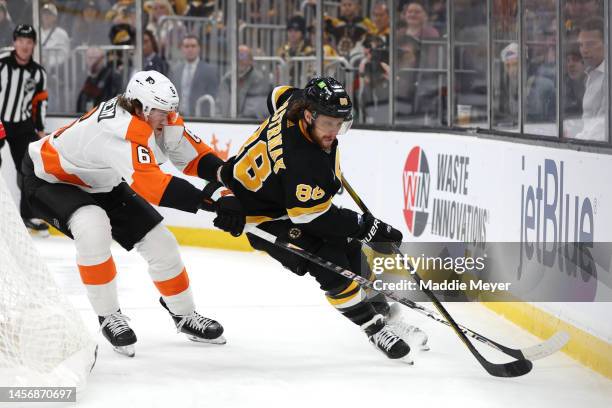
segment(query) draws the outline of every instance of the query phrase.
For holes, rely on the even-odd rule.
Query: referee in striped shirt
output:
[[[21,164],[29,143],[36,140],[44,135],[44,123],[47,97],[46,84],[46,73],[43,67],[32,59],[33,52],[36,42],[36,31],[32,26],[25,24],[19,24],[13,32],[14,50],[10,54],[0,59],[0,120],[5,128],[6,138],[0,138],[0,150],[7,141],[17,172],[17,182],[21,189],[22,179]],[[26,225],[29,229],[45,233],[49,227],[39,219],[34,218],[23,196],[22,189],[20,208],[21,215]]]

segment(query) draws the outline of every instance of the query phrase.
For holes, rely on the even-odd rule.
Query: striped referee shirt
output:
[[[46,73],[43,67],[31,59],[27,65],[18,65],[14,51],[0,59],[0,121],[7,123],[17,123],[33,118],[35,127],[39,131],[44,130],[44,126],[46,111],[46,106],[48,95],[46,89]]]

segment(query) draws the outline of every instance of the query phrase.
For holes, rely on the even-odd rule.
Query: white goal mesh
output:
[[[76,386],[81,389],[95,360],[95,345],[80,316],[60,290],[37,251],[17,211],[15,204],[3,179],[0,175],[0,386]]]

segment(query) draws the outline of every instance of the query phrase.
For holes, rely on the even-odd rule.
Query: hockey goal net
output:
[[[12,197],[2,176],[0,176],[0,386],[75,386],[81,390],[95,360],[96,345],[86,328],[80,316],[61,291],[38,253],[18,213]]]

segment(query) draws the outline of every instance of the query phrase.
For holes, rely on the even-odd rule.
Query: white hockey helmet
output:
[[[168,78],[162,74],[156,71],[141,71],[134,74],[127,85],[125,96],[129,99],[136,99],[141,102],[146,119],[153,108],[171,112],[178,112],[179,98],[176,88]]]

